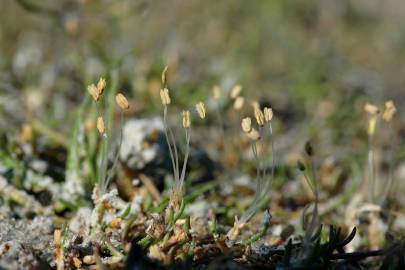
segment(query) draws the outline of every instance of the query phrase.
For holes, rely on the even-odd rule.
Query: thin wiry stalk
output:
[[[180,171],[179,167],[179,163],[178,152],[176,142],[174,138],[174,136],[171,128],[168,125],[168,129],[172,145],[174,149],[174,153],[176,166],[176,172],[177,176],[176,177],[176,181],[179,181],[179,171]]]
[[[187,128],[185,129],[186,141],[186,146],[185,155],[182,168],[182,171],[178,188],[179,190],[183,186],[185,175],[186,168],[189,155],[190,147],[189,147],[191,135],[191,128]]]
[[[312,159],[311,160],[311,175],[314,186],[315,191],[315,195],[316,203],[318,203],[319,195],[319,190],[318,181],[315,179],[317,179],[315,169],[314,163]]]
[[[271,121],[269,123],[269,135],[271,136],[269,136],[271,143],[272,162],[271,176],[273,177],[274,176],[275,168],[275,149],[274,144],[273,133]]]
[[[272,179],[274,178],[275,168],[275,151],[273,135],[272,125],[271,121],[268,122],[269,128],[269,138],[271,145],[272,164],[271,171],[270,179]],[[265,190],[262,192],[267,192],[270,188],[271,181],[270,180],[264,183],[266,183],[266,184],[263,190]],[[264,170],[264,174],[267,175],[267,167],[265,167]]]
[[[267,195],[271,184],[271,180],[274,176],[275,161],[274,158],[274,141],[272,137],[272,131],[271,124],[269,121],[269,132],[270,134],[269,139],[271,140],[272,162],[272,169],[271,173],[270,178],[268,178],[266,166],[263,166],[262,162],[263,158],[259,156],[257,149],[257,143],[256,141],[251,144],[253,154],[255,158],[257,175],[256,178],[257,183],[256,188],[256,194],[250,206],[242,216],[239,221],[239,224],[243,224],[249,221],[256,213],[262,201]],[[261,135],[264,135],[262,130],[260,130]],[[264,138],[264,136],[261,137]]]
[[[307,246],[311,244],[311,239],[313,236],[315,231],[318,226],[319,222],[318,206],[319,198],[319,188],[316,180],[315,173],[315,169],[311,159],[311,170],[310,174],[304,172],[304,176],[310,187],[315,197],[313,213],[312,211],[311,224],[310,222],[309,227],[304,224],[305,227],[304,246]],[[304,216],[305,214],[305,210],[303,214]]]
[[[108,163],[107,160],[109,139],[106,131],[106,133],[102,135],[102,146],[101,159],[100,164],[101,172],[99,176],[98,184],[100,192],[100,194],[104,194],[106,191],[107,187],[106,180]],[[100,104],[96,103],[96,107],[97,115],[101,115],[99,105]]]
[[[394,159],[394,155],[393,151],[395,143],[394,136],[394,132],[392,124],[392,122],[389,122],[389,135],[390,139],[389,152],[389,164],[387,180],[387,184],[382,197],[381,202],[382,204],[389,196],[392,188],[393,182],[393,173]]]
[[[260,161],[258,154],[257,147],[257,143],[256,141],[252,141],[251,144],[252,151],[255,159],[256,165],[256,173],[257,171],[256,180],[256,190],[257,192],[261,191],[262,179],[262,175]]]
[[[106,192],[106,185],[105,183],[107,171],[107,158],[106,158],[108,151],[108,138],[106,134],[105,134],[103,135],[102,136],[102,145],[101,162],[100,164],[101,172],[99,180],[99,183],[100,193],[103,194]]]
[[[369,180],[368,187],[368,198],[370,202],[374,202],[375,196],[374,191],[375,193],[375,175],[374,156],[374,136],[371,134],[369,134],[368,141],[368,176]]]
[[[105,188],[107,188],[107,187],[110,182],[116,167],[117,166],[121,148],[123,139],[123,111],[121,111],[120,116],[120,131],[118,148],[115,154],[115,155],[112,167],[109,169],[105,183]]]
[[[176,164],[173,153],[172,146],[170,142],[168,134],[167,115],[167,107],[165,104],[164,109],[164,129],[166,141],[169,149],[169,152],[173,168],[173,171],[176,182],[178,178],[178,168],[176,165]]]

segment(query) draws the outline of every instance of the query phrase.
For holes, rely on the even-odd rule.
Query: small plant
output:
[[[367,103],[363,109],[368,113],[369,117],[368,122],[368,181],[369,179],[368,188],[368,200],[371,202],[375,202],[375,171],[374,148],[374,138],[378,117],[380,111],[378,107],[372,104]]]
[[[168,67],[166,66],[162,73],[162,83],[163,87],[160,91],[160,95],[162,103],[164,107],[163,116],[164,128],[165,136],[168,147],[173,169],[174,183],[172,187],[169,205],[169,209],[174,210],[179,210],[182,201],[183,195],[183,187],[185,175],[189,152],[189,146],[191,134],[190,119],[190,114],[187,110],[182,113],[183,117],[183,125],[185,133],[186,139],[186,144],[183,164],[181,170],[179,167],[179,160],[178,151],[173,131],[168,123],[167,117],[168,111],[168,105],[170,105],[171,101],[167,84],[167,79],[166,74]]]
[[[373,203],[377,203],[376,192],[376,174],[374,153],[375,151],[375,136],[377,128],[377,124],[380,119],[381,114],[381,110],[375,105],[368,103],[364,106],[364,110],[368,115],[368,182],[368,200]],[[389,162],[388,181],[380,195],[378,202],[380,204],[384,202],[389,195],[390,191],[392,187],[393,179],[392,173],[393,165],[393,136],[394,136],[393,132],[392,119],[396,112],[397,111],[393,101],[386,101],[384,105],[385,109],[382,115],[382,118],[388,125],[389,134],[391,142],[389,146]]]
[[[271,180],[274,176],[275,162],[272,124],[273,112],[271,108],[265,108],[262,112],[257,104],[254,107],[254,115],[259,129],[252,127],[252,121],[250,117],[244,118],[241,123],[242,129],[243,131],[249,139],[251,144],[251,148],[255,159],[257,172],[256,177],[256,194],[250,206],[243,214],[240,218],[235,217],[235,222],[233,228],[226,234],[231,244],[235,241],[241,230],[252,217],[256,214],[260,207],[261,202],[268,196],[271,188]],[[272,162],[270,175],[268,175],[267,167],[263,159],[259,154],[257,148],[259,141],[262,141],[267,132],[268,132],[271,143]],[[265,224],[269,224],[270,218],[268,218],[268,222],[264,222]],[[237,94],[231,95],[232,97],[240,93],[240,89]],[[266,225],[266,231],[268,225]]]
[[[179,210],[182,204],[184,189],[183,191],[186,169],[190,151],[191,123],[190,111],[186,110],[182,112],[182,123],[185,134],[185,149],[182,167],[179,166],[179,156],[178,149],[172,129],[167,120],[168,112],[168,106],[171,102],[171,100],[167,83],[167,78],[166,74],[168,67],[166,66],[162,73],[162,85],[163,87],[160,91],[161,102],[164,107],[163,115],[164,129],[165,136],[168,147],[173,169],[174,183],[171,189],[171,193],[169,205],[169,209],[174,210]],[[206,115],[205,106],[203,102],[196,103],[196,110],[200,118],[204,119]]]
[[[313,159],[314,155],[314,150],[312,144],[308,141],[305,145],[305,157],[304,161],[298,160],[298,167],[302,173],[311,190],[315,197],[313,210],[310,216],[311,218],[309,221],[306,214],[308,207],[304,208],[302,215],[302,225],[305,232],[303,242],[303,248],[301,253],[305,258],[309,256],[308,253],[319,241],[320,236],[322,228],[320,224],[320,219],[318,211],[319,197],[319,184],[315,172],[315,167]]]
[[[389,164],[388,179],[385,191],[384,192],[382,197],[381,202],[384,202],[389,196],[392,188],[393,182],[393,176],[394,154],[394,147],[395,143],[394,136],[393,122],[392,119],[395,114],[397,110],[395,106],[393,101],[390,100],[385,102],[385,109],[382,116],[383,120],[387,123],[389,132],[389,137],[390,141],[389,148]]]
[[[122,142],[123,124],[123,111],[129,109],[129,104],[127,99],[122,93],[118,93],[115,98],[116,103],[120,109],[120,116],[119,135],[118,148],[114,154],[114,158],[112,167],[108,169],[108,152],[110,142],[108,134],[112,134],[113,131],[107,130],[103,115],[99,103],[101,97],[102,97],[107,84],[102,77],[96,85],[92,84],[87,87],[89,93],[92,97],[96,104],[98,114],[96,124],[97,130],[101,137],[101,158],[99,168],[100,173],[96,185],[94,186],[92,198],[94,202],[95,206],[93,211],[92,226],[101,225],[105,210],[105,202],[116,193],[107,194],[107,189],[112,177],[118,162],[119,154]]]
[[[189,110],[182,111],[182,124],[185,134],[185,147],[184,158],[182,166],[180,168],[179,153],[174,134],[171,127],[168,123],[167,117],[168,113],[168,106],[171,102],[166,78],[167,66],[162,73],[162,83],[163,87],[160,91],[161,100],[164,107],[163,116],[165,138],[167,143],[173,169],[174,181],[171,187],[169,201],[164,216],[160,214],[155,214],[146,231],[147,235],[137,243],[144,248],[150,247],[149,251],[153,254],[158,257],[164,253],[166,253],[165,259],[166,263],[172,262],[177,250],[189,242],[188,253],[192,254],[195,243],[191,240],[190,227],[190,218],[181,219],[186,205],[184,198],[184,184],[188,159],[190,151],[191,125],[191,114]],[[200,102],[195,105],[195,109],[199,117],[203,120],[206,116],[206,112],[204,102]],[[178,244],[173,246],[173,241]]]
[[[122,142],[123,116],[123,111],[129,109],[129,104],[127,99],[122,93],[118,93],[115,98],[116,103],[120,108],[120,117],[119,132],[118,149],[114,155],[114,159],[112,167],[108,171],[108,162],[107,164],[109,138],[108,133],[112,133],[111,131],[107,130],[102,111],[101,106],[99,102],[102,97],[107,84],[105,80],[101,77],[97,85],[92,84],[87,87],[88,91],[91,96],[96,103],[98,118],[97,116],[96,126],[99,133],[101,137],[102,143],[102,150],[100,166],[99,167],[101,172],[97,184],[100,194],[101,195],[105,193],[106,191],[117,163]]]

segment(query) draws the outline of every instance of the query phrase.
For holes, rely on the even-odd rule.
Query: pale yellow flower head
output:
[[[364,107],[365,112],[369,113],[371,115],[375,115],[379,113],[380,111],[380,109],[375,105],[368,103],[366,103]]]
[[[106,87],[106,81],[105,79],[101,77],[98,82],[97,85],[97,89],[99,93],[100,97],[102,95]]]
[[[128,101],[124,95],[120,93],[118,93],[115,98],[116,100],[117,105],[122,109],[125,110],[129,109],[129,105]]]
[[[98,117],[97,120],[97,129],[101,135],[104,135],[105,133],[105,126],[104,119],[102,117]]]
[[[237,98],[240,94],[242,90],[242,86],[240,85],[235,85],[232,89],[230,95],[231,98],[233,99]]]
[[[163,105],[168,105],[172,102],[171,101],[169,94],[169,90],[166,88],[160,90],[160,94],[161,100]]]
[[[190,112],[187,110],[182,112],[182,123],[184,128],[189,128],[191,123],[190,118]]]
[[[254,115],[256,119],[257,124],[260,126],[264,126],[265,122],[265,118],[263,112],[259,109],[261,108],[255,107],[254,110]]]
[[[233,106],[234,109],[238,111],[239,110],[241,110],[244,104],[244,98],[240,96],[238,96],[235,100]]]
[[[204,102],[199,102],[195,105],[196,111],[197,109],[198,117],[199,115],[201,119],[204,119],[205,118],[205,114],[206,114]]]
[[[247,118],[242,119],[241,125],[244,132],[246,133],[250,132],[252,128],[251,125],[251,118],[249,117],[245,117]]]
[[[254,110],[256,109],[260,109],[260,105],[258,101],[253,101],[251,104]]]
[[[99,100],[100,96],[99,92],[97,88],[94,84],[92,84],[88,86],[87,89],[89,93],[96,102]]]
[[[368,113],[370,115],[368,125],[368,135],[370,136],[374,135],[376,129],[377,121],[377,117],[380,112],[380,109],[375,105],[368,103],[366,103],[364,107],[364,111]]]
[[[196,104],[196,110],[200,118],[203,119],[205,118],[206,114],[205,106],[203,102],[200,102]]]
[[[264,113],[265,121],[268,122],[272,120],[273,116],[273,110],[271,108],[265,107],[264,109]]]

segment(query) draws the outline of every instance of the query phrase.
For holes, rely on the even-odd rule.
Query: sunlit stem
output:
[[[120,126],[119,141],[118,148],[115,154],[115,155],[112,167],[109,169],[106,181],[105,182],[105,190],[107,189],[108,185],[110,182],[116,167],[117,166],[120,154],[121,146],[122,146],[123,134],[123,112],[121,109],[120,118]]]
[[[181,175],[180,180],[178,184],[178,189],[179,191],[182,187],[184,183],[185,174],[190,150],[189,144],[190,145],[191,132],[191,128],[185,128],[186,144],[185,154],[183,163]]]
[[[101,152],[100,169],[100,173],[98,181],[98,188],[100,192],[100,195],[105,193],[106,191],[106,186],[105,184],[107,172],[107,168],[108,164],[107,162],[108,144],[108,139],[107,135],[108,131],[107,129],[106,133],[102,134],[101,140]],[[97,115],[101,115],[99,105],[100,104],[96,103],[96,109]]]
[[[256,165],[256,169],[257,173],[256,178],[257,183],[256,188],[256,192],[260,192],[262,187],[262,171],[261,164],[257,149],[257,143],[256,141],[252,141],[251,144],[252,151],[255,159]]]
[[[275,151],[274,142],[272,125],[271,121],[268,122],[269,132],[269,137],[271,148],[271,156],[272,159],[271,172],[270,180],[269,178],[265,185],[264,190],[266,191],[270,189],[271,179],[273,179],[275,171]],[[267,175],[267,169],[265,166],[264,171],[264,175]]]
[[[389,197],[393,184],[393,175],[394,157],[394,153],[393,151],[395,142],[394,133],[392,122],[391,120],[388,124],[389,124],[389,133],[390,142],[388,151],[389,159],[389,166],[387,180],[387,184],[382,197],[381,202],[382,204]]]
[[[106,187],[105,183],[107,171],[107,165],[108,167],[107,158],[108,149],[107,151],[108,145],[107,147],[108,141],[108,139],[106,134],[103,134],[102,137],[102,154],[100,168],[101,166],[101,172],[99,182],[99,186],[101,194],[104,194],[106,191]]]
[[[251,144],[252,151],[255,159],[256,165],[257,174],[256,181],[257,181],[256,186],[256,194],[251,205],[244,214],[243,214],[238,223],[243,224],[249,221],[257,211],[263,198],[267,195],[270,188],[271,180],[274,176],[275,165],[274,148],[274,141],[272,137],[272,130],[271,123],[269,123],[269,138],[271,142],[272,162],[271,176],[270,179],[267,179],[267,171],[266,166],[263,166],[261,159],[263,159],[259,155],[257,148],[257,141],[252,141]],[[264,133],[262,129],[260,129],[261,137],[265,138],[263,133]]]
[[[373,134],[369,134],[368,139],[368,176],[369,180],[368,189],[368,198],[370,202],[374,202],[375,196],[374,191],[375,193],[375,181],[374,154],[374,136]]]
[[[167,115],[167,107],[165,104],[164,109],[164,129],[166,141],[169,149],[169,152],[173,168],[173,172],[176,183],[177,182],[179,178],[178,171],[179,173],[178,166],[178,162],[177,151],[176,147],[175,142],[173,142],[173,138],[171,138],[169,138],[168,132]],[[170,139],[172,139],[174,146],[172,144]],[[173,152],[177,153],[175,157],[173,153]],[[172,147],[175,149],[173,150],[172,151]]]

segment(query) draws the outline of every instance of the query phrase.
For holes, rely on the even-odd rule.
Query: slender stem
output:
[[[394,138],[394,132],[392,122],[393,121],[389,122],[389,132],[390,142],[388,151],[389,153],[389,165],[388,174],[387,179],[388,177],[386,188],[385,188],[381,202],[382,204],[389,196],[392,188],[393,182],[393,171],[394,159],[394,155],[393,151],[395,143]]]
[[[305,243],[309,243],[310,239],[312,238],[314,229],[316,228],[319,222],[318,207],[318,199],[319,201],[318,193],[319,195],[318,188],[318,184],[316,180],[314,164],[313,165],[313,161],[311,158],[311,174],[304,173],[304,175],[306,179],[310,184],[312,190],[315,196],[314,207],[313,213],[312,214],[311,223],[305,234]]]
[[[238,225],[240,224],[244,224],[249,221],[256,212],[259,206],[259,204],[264,194],[262,188],[263,181],[261,173],[261,165],[257,149],[257,142],[252,140],[251,145],[252,150],[256,163],[256,168],[257,172],[256,179],[256,193],[254,198],[250,206],[245,212],[239,220]]]
[[[186,168],[189,155],[190,146],[189,148],[191,133],[191,128],[187,128],[185,129],[186,141],[186,146],[185,155],[182,168],[182,171],[178,188],[179,190],[183,186],[185,175]]]
[[[99,191],[100,189],[100,195],[104,194],[106,191],[107,186],[105,182],[106,182],[107,168],[108,164],[107,160],[108,146],[108,140],[107,133],[106,133],[102,135],[102,143],[101,141],[102,146],[100,166],[101,172],[98,181],[97,180]],[[100,113],[101,110],[99,105],[97,101],[96,104],[96,111],[98,116],[102,115],[102,113]]]
[[[305,171],[303,174],[305,179],[310,187],[312,192],[313,192],[314,196],[316,196],[315,188],[313,184],[311,179]]]
[[[120,131],[118,148],[115,154],[115,156],[112,167],[109,170],[107,175],[107,179],[105,184],[107,189],[108,184],[109,184],[115,170],[116,166],[117,166],[121,148],[123,139],[123,112],[121,109],[120,118]]]
[[[252,141],[251,144],[252,150],[256,163],[256,169],[257,173],[256,178],[257,183],[256,184],[256,193],[261,192],[262,183],[261,168],[260,160],[258,156],[257,146],[257,142],[256,141]]]
[[[257,147],[257,142],[252,142],[251,145],[253,154],[256,162],[257,170],[257,175],[256,179],[257,183],[256,188],[256,194],[250,206],[242,216],[239,223],[242,224],[248,222],[250,219],[257,211],[263,198],[266,196],[268,191],[270,187],[270,178],[267,182],[263,182],[266,180],[267,170],[265,166],[262,166],[262,163],[258,154]],[[269,128],[271,142],[272,160],[272,166],[271,179],[274,175],[275,162],[274,157],[274,143],[272,137],[272,133],[271,122]],[[262,137],[262,129],[259,130]]]
[[[168,133],[167,116],[167,107],[165,104],[164,109],[164,129],[166,141],[168,146],[171,160],[173,168],[173,171],[175,179],[176,181],[178,178],[178,174],[177,176],[178,169],[177,169],[173,153],[172,146],[169,139]]]
[[[243,242],[244,245],[249,245],[259,240],[260,239],[264,236],[265,236],[268,230],[269,226],[269,224],[265,224],[263,228],[257,233],[252,236],[248,239]]]
[[[275,151],[273,135],[272,125],[270,121],[269,124],[269,131],[271,143],[272,160],[272,169],[271,174],[272,178],[274,176],[275,168]]]
[[[106,186],[105,181],[106,183],[107,164],[108,143],[108,139],[106,134],[103,134],[102,137],[102,147],[101,166],[100,164],[101,170],[101,174],[99,179],[99,183],[100,193],[103,194],[104,194],[106,190]]]
[[[169,133],[172,145],[173,145],[174,151],[175,160],[176,166],[176,181],[179,182],[179,163],[178,152],[176,142],[174,138],[174,136],[172,130],[170,126],[168,126]]]
[[[316,205],[318,204],[319,196],[319,187],[316,175],[314,162],[311,157],[311,173],[312,181],[314,185],[315,193],[315,201]]]
[[[270,178],[266,183],[266,184],[264,188],[264,192],[266,192],[270,189],[271,179],[275,178],[274,177],[275,169],[275,150],[274,143],[272,125],[270,120],[269,125],[269,139],[271,143],[272,164],[271,167],[271,174]],[[265,166],[264,171],[264,178],[267,174],[267,169]]]
[[[375,178],[374,159],[374,137],[371,133],[368,138],[369,145],[368,148],[369,148],[368,153],[368,178],[369,176],[368,191],[369,191],[368,198],[370,202],[374,202],[375,197],[374,199],[375,193],[374,195],[375,189]]]

